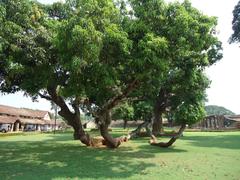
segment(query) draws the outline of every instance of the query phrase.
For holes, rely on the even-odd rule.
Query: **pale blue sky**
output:
[[[204,13],[209,15],[218,17],[219,22],[218,29],[219,33],[218,35],[220,39],[223,43],[224,51],[224,58],[219,62],[205,71],[212,82],[211,87],[207,91],[209,102],[206,104],[210,104],[223,106],[231,110],[236,113],[240,114],[240,85],[239,81],[240,75],[240,44],[229,45],[228,40],[232,32],[231,28],[232,14],[232,10],[239,0],[192,0],[192,5],[199,9]],[[35,102],[33,103],[30,98],[23,97],[21,92],[13,95],[0,95],[0,104],[4,104],[13,106],[18,107],[26,107],[36,109],[50,110],[50,106],[49,102],[41,99],[38,104]],[[51,3],[58,0],[39,0],[40,2],[45,3]]]

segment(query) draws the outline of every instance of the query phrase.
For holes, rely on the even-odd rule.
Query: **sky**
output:
[[[218,19],[218,27],[217,27],[219,39],[223,42],[223,59],[205,71],[211,81],[212,82],[209,89],[207,89],[208,100],[207,105],[214,105],[223,106],[236,113],[240,115],[240,80],[239,82],[240,74],[240,44],[229,44],[228,41],[232,33],[231,24],[232,18],[232,11],[239,0],[191,0],[193,6],[197,8],[205,14],[212,16],[216,16]],[[8,95],[0,95],[0,104],[8,105],[18,107],[25,107],[35,109],[50,110],[50,103],[43,99],[39,99],[39,102],[32,102],[30,98],[24,97],[22,92],[14,94]],[[39,0],[40,2],[45,3],[51,3],[59,0]]]
[[[217,28],[219,33],[218,36],[223,44],[223,59],[218,62],[214,65],[206,70],[208,76],[212,83],[209,89],[207,90],[208,100],[207,104],[223,106],[236,113],[240,115],[240,80],[239,82],[240,74],[240,44],[229,44],[228,41],[232,33],[232,11],[239,0],[192,0],[192,4],[204,13],[209,15],[218,17],[218,26]]]

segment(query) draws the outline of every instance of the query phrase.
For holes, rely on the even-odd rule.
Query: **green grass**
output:
[[[203,180],[207,179],[228,180],[240,180],[240,132],[187,132],[182,139],[178,140],[172,148],[164,149],[148,145],[148,138],[142,138],[130,141],[124,144],[117,149],[113,150],[109,149],[95,149],[86,147],[80,144],[79,141],[73,141],[71,133],[55,134],[39,134],[11,136],[0,137],[0,179],[19,179],[28,180],[41,179],[45,180],[52,179],[114,179],[159,180],[195,179]],[[112,132],[116,135],[124,133],[119,130]]]

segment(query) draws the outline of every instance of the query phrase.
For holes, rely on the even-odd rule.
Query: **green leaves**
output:
[[[120,55],[122,56],[130,54],[131,42],[128,38],[128,34],[121,29],[117,24],[112,24],[109,26],[105,27],[104,38],[105,44],[106,42],[105,47],[109,52],[110,53],[120,56]],[[119,55],[118,53],[119,51]]]
[[[113,109],[113,118],[116,119],[131,120],[135,119],[134,118],[134,109],[132,105],[127,102],[125,103],[124,103],[120,105]]]
[[[186,124],[191,125],[195,123],[204,118],[205,114],[204,105],[200,103],[195,104],[183,103],[174,111],[173,116],[174,120],[175,118],[176,123],[181,124]]]
[[[158,62],[165,57],[167,51],[168,45],[167,40],[163,37],[154,36],[154,34],[148,33],[139,43],[139,51],[141,52],[141,56],[145,58],[143,59],[147,61],[145,62],[143,61],[144,64],[141,65],[150,64],[157,65]]]
[[[175,111],[185,122],[188,112],[191,122],[195,121],[191,112],[198,113],[197,117],[201,116],[201,105],[208,82],[203,73],[204,68],[214,63],[221,58],[221,44],[213,33],[216,25],[216,18],[207,17],[191,6],[188,1],[171,3],[167,4],[162,0],[130,0],[122,3],[120,8],[111,0],[68,0],[64,3],[55,3],[51,5],[45,5],[26,0],[11,0],[0,3],[0,68],[1,92],[12,92],[22,90],[33,95],[45,90],[49,86],[60,87],[60,94],[66,98],[79,97],[87,97],[96,107],[100,108],[111,100],[122,101],[130,95],[134,98],[147,97],[148,101],[135,104],[134,111],[142,119],[149,119],[155,99],[161,88],[166,91],[167,102],[171,102],[171,110]],[[124,117],[132,115],[132,106],[124,103],[120,110]],[[133,81],[138,82],[136,87],[129,88],[129,92],[123,93]],[[131,10],[127,10],[128,5]],[[125,3],[129,4],[124,7]]]
[[[134,110],[134,117],[137,121],[138,120],[150,121],[152,116],[153,108],[151,102],[147,101],[141,101],[137,102],[133,104]]]

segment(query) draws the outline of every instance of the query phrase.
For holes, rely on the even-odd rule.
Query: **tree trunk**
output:
[[[131,81],[121,93],[110,99],[96,112],[94,112],[96,119],[99,125],[100,132],[103,138],[104,138],[104,142],[108,147],[112,148],[116,148],[120,145],[122,141],[126,141],[126,137],[114,138],[110,135],[108,131],[108,127],[111,121],[110,112],[110,110],[114,108],[119,102],[125,98],[139,85],[139,81],[136,79],[135,79]]]
[[[104,124],[101,124],[100,127],[100,132],[102,136],[104,139],[104,140],[103,144],[110,148],[117,148],[121,143],[120,139],[116,138],[114,138],[109,134],[108,130],[108,126]]]
[[[88,146],[90,146],[91,142],[90,136],[86,133],[85,132],[82,125],[80,120],[80,116],[77,115],[72,113],[73,114],[69,114],[65,112],[61,110],[59,113],[62,117],[67,120],[68,124],[72,126],[74,130],[73,136],[74,140],[79,140],[84,144]]]
[[[124,120],[124,123],[123,128],[126,129],[127,125],[127,120]]]
[[[61,110],[57,113],[66,120],[71,127],[72,125],[72,127],[74,131],[73,136],[74,140],[80,140],[81,129],[80,124],[80,118],[79,120],[79,124],[78,121],[78,117],[73,114],[74,113],[68,112],[65,110],[63,109],[65,108],[61,108]]]
[[[57,113],[61,116],[68,122],[68,124],[72,126],[74,130],[73,138],[76,140],[79,140],[84,144],[88,146],[92,145],[91,144],[91,140],[89,136],[84,130],[80,120],[80,111],[77,102],[77,97],[76,100],[76,104],[74,104],[72,105],[75,112],[76,113],[71,112],[66,104],[64,99],[62,97],[57,94],[56,89],[58,87],[54,86],[49,86],[47,89],[50,96],[51,96],[51,100],[61,108],[59,112]]]
[[[163,122],[162,115],[165,111],[167,104],[167,93],[165,89],[162,89],[160,90],[155,103],[154,105],[154,109],[153,113],[154,115],[153,122],[152,133],[156,136],[163,134]]]
[[[97,117],[97,121],[99,124],[100,132],[102,136],[104,139],[103,144],[110,148],[117,148],[121,143],[121,138],[113,138],[109,133],[108,128],[111,122],[111,118],[110,111],[106,111],[103,115],[99,115],[98,119]]]
[[[155,146],[162,147],[166,148],[171,146],[178,138],[182,136],[183,131],[185,130],[186,126],[184,123],[180,128],[177,134],[171,138],[168,142],[162,142],[158,143],[157,144],[156,139],[152,139],[150,142],[151,145]]]
[[[73,135],[75,140],[79,140],[84,144],[88,146],[92,145],[91,144],[91,139],[89,135],[90,134],[85,133],[85,132],[82,125],[79,117],[77,116],[75,116],[73,127],[74,131],[74,134]]]
[[[162,112],[159,110],[155,110],[154,113],[154,119],[153,117],[154,121],[153,119],[152,133],[156,136],[161,135],[159,134],[163,134],[164,130],[163,132],[163,125],[162,116]]]

